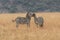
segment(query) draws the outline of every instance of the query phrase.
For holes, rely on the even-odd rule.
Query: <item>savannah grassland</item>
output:
[[[38,18],[39,17],[42,16],[44,19],[44,26],[42,27],[38,27],[37,29],[37,27],[34,23],[34,18],[33,17],[31,18],[30,29],[29,26],[28,28],[26,24],[22,25],[24,24],[20,24],[18,28],[16,28],[16,23],[11,21],[13,20],[17,17],[19,16],[20,17],[25,17],[26,14],[22,13],[14,14],[6,14],[8,13],[4,14],[0,14],[0,40],[60,40],[60,13],[58,12],[50,12],[52,13],[46,12],[41,12],[41,14],[39,13],[36,14]]]

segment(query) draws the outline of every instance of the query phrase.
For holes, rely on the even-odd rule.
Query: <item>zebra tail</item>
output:
[[[12,20],[12,22],[15,22],[15,20]]]

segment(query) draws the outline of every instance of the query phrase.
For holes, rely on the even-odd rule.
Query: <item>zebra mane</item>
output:
[[[31,19],[31,18],[28,14],[27,12],[26,18]]]

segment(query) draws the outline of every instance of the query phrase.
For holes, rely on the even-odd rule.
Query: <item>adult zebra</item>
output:
[[[43,27],[44,20],[43,17],[37,17],[35,16],[37,15],[33,14],[35,24],[38,26],[39,25],[41,27]]]
[[[19,24],[28,24],[26,25],[30,27],[30,22],[31,18],[33,15],[33,13],[31,12],[27,12],[26,17],[18,17],[14,20],[12,20],[13,22],[16,21],[16,26],[17,28]]]

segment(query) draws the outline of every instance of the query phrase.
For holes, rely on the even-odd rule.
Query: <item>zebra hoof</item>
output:
[[[43,25],[40,25],[40,27],[43,27]]]

